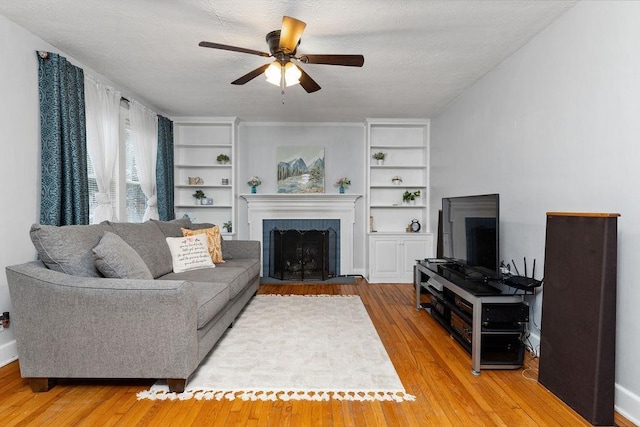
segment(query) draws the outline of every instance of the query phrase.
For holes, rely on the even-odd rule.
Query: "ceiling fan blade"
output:
[[[231,84],[238,85],[243,85],[248,82],[262,74],[267,69],[270,64],[266,64],[246,74],[232,82],[231,83]]]
[[[362,67],[364,62],[364,58],[363,55],[339,55],[325,54],[323,55],[304,55],[300,56],[299,60],[304,63],[318,64],[337,65],[345,66]]]
[[[238,47],[221,44],[217,43],[203,41],[199,43],[199,46],[204,47],[225,50],[244,53],[256,55],[266,57],[272,56],[268,53],[255,50]]]
[[[284,16],[283,18],[280,36],[279,48],[286,54],[290,54],[296,51],[296,49],[306,25],[304,22],[288,16]]]
[[[303,69],[298,66],[302,74],[299,80],[300,81],[300,85],[304,88],[307,93],[312,93],[317,91],[321,89],[321,88]]]

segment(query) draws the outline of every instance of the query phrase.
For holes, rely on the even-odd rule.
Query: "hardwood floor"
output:
[[[298,401],[255,402],[233,401],[162,401],[136,400],[136,393],[150,386],[152,381],[63,380],[48,393],[32,393],[26,381],[20,377],[18,361],[0,369],[0,425],[5,426],[97,426],[162,426],[166,425],[237,426],[537,426],[589,426],[587,422],[537,382],[536,360],[527,360],[527,369],[510,371],[483,371],[479,377],[470,373],[470,357],[425,311],[416,311],[413,285],[371,285],[359,278],[354,285],[261,285],[260,294],[355,294],[360,295],[408,393],[416,395],[415,402],[359,402],[337,401],[320,402]],[[621,426],[634,426],[627,420],[616,414],[616,423]]]

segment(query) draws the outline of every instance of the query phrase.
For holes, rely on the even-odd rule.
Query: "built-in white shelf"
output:
[[[207,222],[219,225],[229,221],[236,227],[236,193],[235,182],[237,150],[236,146],[237,130],[237,118],[174,118],[174,196],[176,217],[181,217],[185,214],[195,218],[196,222]],[[205,193],[205,197],[214,199],[212,205],[196,205],[192,194],[199,189]],[[189,185],[189,177],[198,177],[204,181],[201,185]],[[227,163],[219,163],[216,158],[221,154],[226,154],[231,160]],[[233,233],[227,233],[223,236],[233,237]],[[224,180],[231,184],[221,184]]]
[[[367,119],[367,215],[370,221],[367,232],[368,242],[368,271],[367,279],[372,283],[413,283],[412,269],[416,259],[430,257],[433,251],[433,235],[428,232],[429,168],[429,120],[415,119]],[[405,191],[422,193],[414,205],[403,203],[403,195]],[[413,220],[419,221],[421,228],[420,232],[406,232],[407,228]],[[373,155],[382,151],[386,156],[380,165]],[[398,185],[392,183],[394,176],[401,176],[402,182]]]

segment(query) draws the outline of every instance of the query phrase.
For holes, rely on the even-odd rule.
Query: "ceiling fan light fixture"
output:
[[[300,83],[299,79],[302,75],[302,73],[296,65],[288,61],[284,66],[277,61],[273,61],[267,68],[264,73],[268,82],[276,86],[283,87],[289,87]]]
[[[294,63],[289,62],[284,66],[285,80],[287,87],[295,85],[300,83],[299,79],[302,75],[302,73],[298,67]]]
[[[277,86],[281,86],[281,69],[282,67],[280,63],[274,60],[267,68],[264,73],[266,77],[267,82]]]

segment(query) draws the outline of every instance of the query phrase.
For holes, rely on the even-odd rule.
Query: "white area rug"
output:
[[[150,390],[138,393],[138,399],[174,399],[311,400],[415,400],[414,396],[407,394],[359,296],[295,296],[257,295],[250,303],[189,380],[185,393],[169,393],[166,383],[155,383]]]

